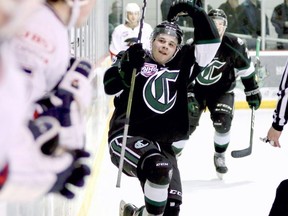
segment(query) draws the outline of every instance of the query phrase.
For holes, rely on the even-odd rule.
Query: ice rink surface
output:
[[[181,207],[181,216],[262,216],[268,216],[269,211],[275,196],[275,191],[278,185],[283,179],[288,178],[288,134],[286,129],[284,129],[280,141],[282,148],[275,148],[266,143],[261,142],[258,138],[266,136],[267,132],[270,127],[272,120],[273,109],[260,109],[255,112],[255,122],[252,155],[242,158],[231,158],[231,151],[241,149],[248,147],[249,143],[250,121],[251,111],[247,109],[245,110],[235,110],[234,120],[232,124],[231,137],[231,142],[226,154],[226,163],[229,170],[222,180],[218,180],[213,163],[213,157],[214,151],[213,140],[214,130],[210,119],[209,112],[204,113],[201,119],[199,126],[191,137],[178,161],[183,184],[183,203]],[[101,136],[102,142],[99,148],[98,153],[102,151],[102,155],[95,168],[95,180],[93,188],[93,194],[91,198],[91,207],[89,212],[89,216],[114,216],[118,215],[119,203],[121,199],[139,206],[143,205],[143,197],[141,189],[137,179],[126,176],[122,173],[121,188],[116,188],[116,183],[118,170],[110,161],[106,140],[107,120],[107,116],[102,118],[102,126],[106,125],[106,129],[93,135],[95,136]],[[104,112],[108,115],[108,111]]]

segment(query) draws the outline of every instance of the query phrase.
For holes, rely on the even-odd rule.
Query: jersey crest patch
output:
[[[175,84],[179,74],[179,70],[170,70],[164,69],[152,75],[147,81],[144,87],[143,93],[143,97],[146,104],[150,109],[157,113],[163,114],[164,113],[171,109],[174,105],[177,97],[177,92],[175,86]]]
[[[146,63],[145,63],[143,67],[141,69],[141,74],[145,77],[149,77],[156,73],[157,73],[158,69],[157,70],[157,66],[156,64]]]

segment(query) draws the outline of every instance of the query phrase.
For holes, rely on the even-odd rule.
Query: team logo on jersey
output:
[[[197,77],[196,80],[202,85],[211,85],[217,82],[221,79],[222,75],[221,71],[219,70],[224,64],[225,66],[225,62],[221,62],[217,60],[214,59]]]
[[[150,109],[157,113],[161,114],[166,112],[171,109],[174,105],[177,97],[177,92],[175,87],[175,83],[179,74],[179,70],[170,70],[164,69],[152,75],[147,81],[144,87],[143,93],[143,97],[146,104]]]
[[[149,145],[151,143],[145,140],[138,140],[134,145],[135,149],[140,149],[145,147]]]
[[[158,69],[157,70],[157,66],[156,64],[146,63],[145,63],[141,70],[141,74],[146,77],[149,77],[154,74],[157,73]]]

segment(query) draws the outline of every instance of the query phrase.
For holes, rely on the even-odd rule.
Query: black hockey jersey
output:
[[[226,92],[232,91],[235,87],[236,83],[236,79],[238,76],[243,77],[247,77],[251,75],[255,70],[254,66],[252,62],[247,48],[244,42],[239,38],[229,33],[225,33],[222,39],[222,42],[214,58],[210,64],[197,76],[194,88],[194,92],[200,97],[212,97],[216,95],[220,95]]]
[[[170,143],[187,137],[188,125],[187,92],[188,78],[190,74],[190,70],[191,64],[184,64],[188,68],[180,73],[180,65],[182,61],[179,61],[180,53],[173,60],[165,65],[165,66],[157,64],[149,55],[147,55],[144,66],[142,68],[137,74],[135,80],[135,85],[133,95],[131,112],[129,122],[129,135],[136,136],[140,136],[163,143]],[[118,96],[115,96],[114,101],[115,110],[110,123],[109,137],[112,137],[122,131],[126,120],[126,113],[129,90],[124,88]],[[190,52],[190,62],[195,62],[194,52],[194,48],[183,47],[183,49],[179,52]],[[116,72],[107,71],[104,78],[104,82],[113,79],[110,75],[114,76]],[[110,88],[117,89],[117,86],[112,84],[108,86],[106,84],[106,92],[113,91],[108,89]],[[200,71],[200,67],[196,66],[194,71]],[[112,70],[118,70],[117,66],[109,69]]]
[[[189,121],[188,116],[187,87],[190,82],[199,74],[203,67],[207,65],[213,58],[220,45],[220,40],[218,32],[213,22],[207,15],[204,10],[200,10],[195,14],[194,25],[195,26],[194,37],[195,45],[184,45],[175,55],[172,60],[164,65],[161,65],[154,61],[149,52],[147,52],[144,66],[136,74],[129,125],[128,135],[135,136],[140,136],[164,144],[170,144],[175,141],[188,138]],[[114,103],[115,109],[112,117],[110,121],[109,140],[123,132],[126,121],[126,111],[130,88],[124,85],[119,74],[119,63],[121,56],[118,56],[118,61],[107,70],[104,76],[104,86],[106,94],[115,94]]]

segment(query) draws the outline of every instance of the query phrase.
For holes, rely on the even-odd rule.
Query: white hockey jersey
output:
[[[116,55],[121,51],[128,49],[130,40],[137,39],[139,33],[140,25],[140,24],[135,28],[133,29],[128,27],[124,24],[121,24],[115,28],[112,34],[112,38],[109,50],[111,54],[115,56]],[[151,26],[147,23],[143,23],[142,33],[141,40],[144,49],[150,49],[150,37],[153,30]]]
[[[40,152],[40,148],[36,144],[31,134],[28,130],[26,119],[26,113],[28,108],[27,99],[27,90],[26,85],[27,79],[21,69],[16,66],[16,62],[10,49],[1,44],[0,53],[0,104],[0,116],[1,120],[0,127],[0,173],[4,167],[8,165],[8,177],[4,183],[0,191],[0,200],[3,201],[30,201],[46,193],[52,186],[55,181],[55,174],[50,172],[43,162],[39,160]],[[42,166],[41,169],[34,168],[37,166]],[[48,178],[44,182],[40,178]],[[29,166],[25,166],[29,161]],[[35,167],[31,166],[33,163]]]
[[[16,57],[19,64],[29,77],[28,85],[28,97],[26,98],[27,102],[31,105],[30,109],[27,113],[28,117],[33,118],[34,110],[35,112],[34,102],[40,99],[56,87],[66,73],[70,57],[70,52],[68,28],[62,21],[48,4],[42,4],[28,19],[23,27],[23,31],[12,39],[10,43],[11,49]],[[81,124],[81,132],[79,126],[77,133],[73,132],[73,127],[63,127],[63,131],[69,131],[61,133],[61,137],[65,137],[65,140],[61,138],[61,143],[66,143],[65,147],[74,145],[79,139],[84,140],[85,128],[82,127],[82,121]],[[84,144],[84,141],[78,143],[77,147],[82,148]],[[78,112],[71,109],[71,115]],[[76,127],[76,122],[72,121],[73,126]],[[79,113],[82,118],[83,113]],[[74,141],[72,145],[71,140]],[[63,134],[69,134],[66,136]]]
[[[22,33],[13,38],[11,46],[21,67],[31,76],[29,97],[30,101],[34,101],[42,97],[47,92],[55,87],[65,72],[69,61],[69,45],[68,30],[66,26],[62,23],[49,6],[42,4],[40,8],[33,13],[28,20],[25,25]]]
[[[8,166],[8,171],[7,176],[0,176],[0,202],[27,202],[32,201],[47,194],[57,180],[57,174],[65,170],[71,166],[72,156],[66,153],[57,158],[53,157],[49,157],[41,152],[40,147],[35,140],[27,126],[27,111],[29,108],[27,101],[27,82],[28,80],[26,76],[17,65],[16,60],[10,48],[5,44],[1,44],[0,51],[0,120],[0,172]]]
[[[9,146],[18,141],[21,143],[24,140],[21,140],[20,136],[14,135],[20,133],[21,135],[22,128],[25,122],[25,117],[27,110],[27,106],[26,99],[27,97],[25,88],[27,79],[25,79],[25,75],[16,67],[15,60],[9,51],[6,45],[1,44],[0,51],[0,113],[1,124],[0,125],[0,148],[1,146],[0,155],[0,171],[7,162],[8,158],[8,150]]]

